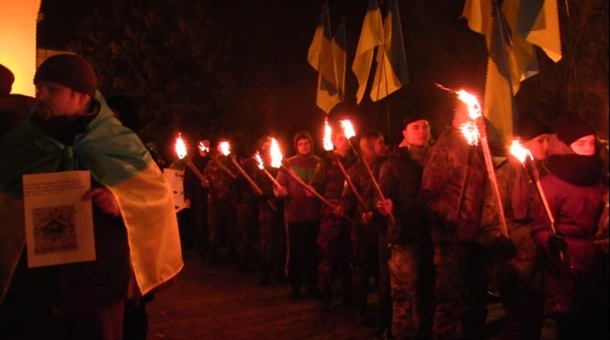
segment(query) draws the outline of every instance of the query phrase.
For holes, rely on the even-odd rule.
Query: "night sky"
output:
[[[346,84],[346,101],[338,105],[331,113],[331,117],[348,115],[355,118],[356,126],[364,126],[381,130],[396,140],[399,135],[400,122],[407,113],[417,110],[429,116],[432,122],[434,132],[438,132],[442,124],[448,122],[447,94],[434,87],[435,81],[450,87],[463,86],[481,92],[484,85],[485,58],[484,41],[482,37],[468,30],[465,20],[459,19],[464,1],[446,0],[399,0],[410,79],[409,84],[380,102],[372,103],[367,96],[359,106],[355,104],[356,80],[350,70],[368,0],[329,0],[331,24],[334,30],[342,15],[346,18],[348,64]],[[258,122],[253,128],[258,133],[271,133],[289,140],[294,132],[301,128],[309,129],[316,137],[325,115],[315,104],[317,74],[306,61],[307,51],[320,15],[322,1],[295,1],[273,0],[254,1],[242,0],[238,1],[207,1],[206,5],[214,15],[223,17],[224,29],[233,30],[240,44],[245,59],[259,67],[269,68],[282,83],[265,85],[267,93],[251,99],[254,107],[264,108],[265,114],[258,119],[244,118],[244,122]],[[86,12],[93,0],[74,1],[64,0],[42,0],[44,19],[38,26],[38,46],[60,50],[72,39],[75,26],[74,19]]]

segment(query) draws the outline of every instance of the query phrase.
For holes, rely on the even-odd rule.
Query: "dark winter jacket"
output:
[[[418,199],[423,170],[421,165],[414,161],[409,154],[409,149],[405,147],[400,147],[391,153],[387,160],[382,164],[379,176],[379,185],[386,198],[393,202],[393,210],[395,221],[389,224],[388,237],[390,243],[398,244],[421,243],[421,239],[428,239],[430,234],[429,225],[423,204]]]
[[[551,156],[548,161],[549,175],[542,179],[541,183],[547,198],[550,209],[555,219],[555,227],[557,232],[567,243],[563,261],[549,252],[548,240],[551,235],[550,225],[543,209],[540,209],[533,228],[533,234],[537,245],[545,251],[546,259],[545,292],[545,310],[548,314],[556,312],[566,313],[578,311],[579,302],[578,295],[574,288],[574,281],[587,281],[593,275],[596,264],[594,238],[599,218],[602,212],[605,189],[601,182],[601,166],[594,157],[567,154]]]

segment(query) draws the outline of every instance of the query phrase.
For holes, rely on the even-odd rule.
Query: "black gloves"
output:
[[[494,241],[494,247],[499,254],[503,258],[509,259],[516,256],[516,248],[513,242],[513,240],[504,236],[499,236]]]
[[[567,247],[567,244],[561,235],[551,235],[548,240],[547,242],[547,246],[550,253],[555,256],[559,256],[560,252],[564,252]]]

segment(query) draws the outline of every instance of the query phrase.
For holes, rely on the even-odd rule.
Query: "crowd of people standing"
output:
[[[338,120],[330,122],[332,147],[322,155],[315,155],[314,140],[308,131],[297,131],[292,141],[295,154],[272,167],[272,137],[262,137],[255,146],[258,157],[226,153],[227,140],[198,140],[189,167],[178,161],[174,166],[183,168],[186,208],[168,221],[169,185],[159,182],[161,164],[135,133],[119,100],[105,100],[96,89],[96,80],[90,65],[80,57],[65,55],[51,58],[40,67],[34,80],[38,90],[32,114],[22,114],[0,135],[2,219],[23,202],[20,174],[53,171],[90,170],[94,187],[87,197],[94,203],[97,260],[90,264],[69,264],[41,269],[29,268],[16,220],[2,230],[3,262],[0,336],[25,335],[38,339],[48,332],[70,338],[103,334],[103,339],[118,339],[128,335],[127,316],[145,317],[144,303],[182,268],[174,236],[179,237],[183,254],[197,253],[210,265],[233,263],[237,272],[257,270],[259,284],[287,284],[287,299],[318,299],[324,314],[340,308],[354,308],[355,322],[377,328],[379,339],[484,339],[488,300],[499,297],[505,312],[504,327],[497,336],[502,339],[539,339],[545,318],[555,319],[558,339],[608,339],[608,175],[599,156],[601,145],[594,128],[574,113],[561,116],[554,130],[535,116],[521,115],[514,133],[532,156],[524,163],[505,150],[494,150],[495,182],[491,182],[482,145],[468,142],[460,128],[470,120],[466,104],[455,100],[452,123],[434,139],[427,117],[421,112],[406,113],[398,145],[387,145],[380,131],[366,131],[349,139]],[[154,225],[165,239],[143,240],[141,221]],[[158,197],[154,209],[138,205],[136,197]],[[124,191],[138,174],[149,176],[130,191]],[[43,291],[33,288],[42,277],[51,284]],[[38,318],[39,328],[26,327],[28,318]],[[113,171],[138,169],[118,179]],[[36,299],[43,302],[35,308],[26,304]],[[129,144],[132,148],[124,153],[118,147]],[[103,288],[95,283],[102,278],[108,282]],[[151,245],[160,256],[152,256]]]

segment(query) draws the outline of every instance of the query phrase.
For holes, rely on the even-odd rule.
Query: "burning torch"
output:
[[[253,180],[246,172],[236,159],[236,156],[229,157],[233,163],[236,167],[240,173],[247,181],[251,186],[257,195],[261,196],[265,196],[262,190]],[[271,201],[267,200],[267,204],[273,211],[277,211],[277,208]]]
[[[185,163],[193,172],[200,181],[202,183],[206,183],[207,179],[203,175],[192,162],[190,158],[184,159],[187,155],[186,146],[182,138],[180,132],[176,140],[175,148],[177,155],[179,159],[184,161]],[[199,146],[200,148],[203,144],[201,142]]]
[[[511,145],[510,152],[522,165],[526,169],[528,169],[528,164],[531,164],[530,169],[533,177],[538,195],[543,205],[547,217],[550,223],[550,230],[552,235],[557,235],[555,225],[555,220],[549,205],[544,191],[540,182],[540,176],[538,170],[533,162],[534,159],[530,151],[521,145],[518,141],[514,140]],[[560,250],[559,254],[562,261],[564,260],[564,254]]]
[[[480,141],[485,161],[487,172],[491,187],[495,197],[497,205],[497,211],[503,235],[508,238],[508,230],[501,198],[494,169],[492,157],[489,147],[487,134],[484,126],[484,122],[479,102],[475,96],[462,89],[457,91],[449,90],[457,95],[459,100],[466,104],[471,121],[465,123],[460,126],[460,130],[467,140],[470,145],[477,145]],[[478,126],[483,126],[480,130]]]
[[[344,166],[338,156],[333,150],[334,148],[331,140],[332,130],[328,122],[328,119],[325,119],[325,132],[323,142],[324,149],[326,150],[332,159],[338,166],[340,170],[362,209],[366,209],[363,198],[357,190],[353,182],[347,172]],[[345,121],[349,122],[349,120],[343,120]],[[349,140],[346,134],[346,138]],[[353,127],[352,130],[353,133]]]
[[[227,157],[228,157],[231,152],[230,149],[230,145],[228,141],[220,141],[218,145],[218,149],[221,154]],[[217,157],[212,157],[212,160],[216,163],[218,167],[224,171],[227,175],[233,179],[236,179],[237,177],[234,173],[223,164],[219,161]]]
[[[300,185],[315,196],[321,201],[333,209],[333,211],[337,207],[334,205],[320,194],[310,185],[302,180],[290,166],[283,160],[283,156],[279,147],[276,140],[272,138],[271,150],[272,156],[272,166],[278,168],[283,171],[293,179]],[[280,186],[277,181],[273,182],[279,186]]]
[[[343,129],[345,137],[347,138],[354,151],[359,157],[363,164],[364,164],[368,174],[375,188],[380,199],[385,203],[386,199],[380,187],[378,182],[375,177],[370,166],[363,156],[357,152],[350,139],[356,135],[356,134],[351,121],[347,120],[341,120],[340,123]],[[390,211],[388,216],[393,223],[396,219],[391,211]]]

